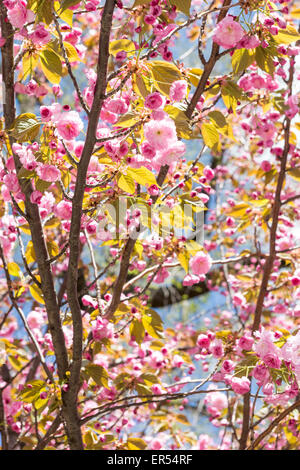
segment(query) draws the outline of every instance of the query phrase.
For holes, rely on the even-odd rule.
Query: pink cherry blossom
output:
[[[269,372],[267,367],[263,364],[257,364],[253,370],[252,373],[253,377],[257,380],[259,384],[264,383],[269,379]]]
[[[60,179],[60,172],[58,168],[53,165],[44,164],[40,164],[42,165],[38,166],[36,171],[38,176],[43,180],[46,181],[50,182],[54,182]]]
[[[56,127],[58,132],[60,136],[68,141],[76,138],[83,129],[83,124],[80,118],[78,113],[75,111],[70,111],[62,114],[58,119],[56,123]]]
[[[186,97],[187,91],[187,82],[184,80],[179,80],[172,83],[169,94],[171,100],[177,102],[181,101]]]
[[[65,200],[58,202],[58,205],[56,205],[54,211],[57,216],[62,219],[68,219],[71,217],[72,209],[72,203],[68,201],[63,201]]]
[[[238,344],[241,349],[249,351],[252,349],[252,346],[254,342],[254,340],[252,337],[243,335],[239,340]]]
[[[230,383],[231,386],[234,392],[242,395],[250,391],[250,381],[247,377],[243,376],[244,377],[235,377],[231,378]]]
[[[162,165],[169,165],[174,161],[178,161],[184,154],[186,150],[186,148],[184,142],[180,141],[176,141],[176,142],[168,147],[164,150],[159,153],[155,159],[155,161]]]
[[[51,39],[51,34],[45,29],[45,25],[41,23],[37,25],[36,24],[34,31],[30,36],[30,38],[35,44],[40,45],[44,45],[48,43]]]
[[[33,191],[30,197],[30,201],[34,204],[40,204],[43,194],[39,191],[35,190],[37,191]]]
[[[222,20],[218,23],[214,33],[213,40],[215,42],[220,46],[226,48],[230,48],[235,47],[244,35],[244,31],[240,24],[234,20],[232,16],[227,16]]]
[[[210,350],[212,354],[215,358],[220,358],[224,355],[224,351],[223,344],[221,339],[215,339],[210,345]]]
[[[212,265],[212,260],[209,254],[208,254],[204,252],[200,252],[190,259],[190,267],[192,271],[193,274],[198,275],[205,274],[208,272]]]
[[[200,334],[197,339],[197,345],[201,348],[208,348],[210,346],[211,340],[207,335],[201,334]]]
[[[166,118],[162,120],[152,120],[145,124],[144,129],[144,133],[145,137],[149,143],[154,149],[159,150],[163,150],[167,147],[172,145],[177,141],[177,137],[175,124],[173,120],[169,118]]]
[[[18,191],[19,189],[19,184],[17,176],[13,173],[8,173],[3,177],[3,181],[8,189],[10,191],[14,193]]]
[[[128,105],[125,101],[125,100],[118,98],[114,99],[112,99],[107,103],[105,103],[105,108],[109,111],[116,114],[122,114],[126,113],[128,109]]]
[[[41,118],[43,122],[49,122],[51,120],[52,116],[52,111],[50,107],[48,106],[41,106],[40,108],[40,112]]]
[[[161,107],[163,103],[163,99],[160,93],[156,92],[155,92],[146,96],[145,103],[145,105],[147,108],[154,109],[152,110],[157,109]]]
[[[7,15],[10,22],[15,28],[22,28],[25,24],[34,20],[34,14],[32,10],[27,9],[27,3],[23,0],[16,0],[12,3],[10,8],[8,8]]]
[[[193,274],[187,274],[184,278],[182,284],[185,286],[191,286],[200,282],[200,277]]]

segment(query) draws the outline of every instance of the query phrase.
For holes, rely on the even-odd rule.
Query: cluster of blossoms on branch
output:
[[[44,0],[1,0],[0,45],[3,89],[0,137],[0,429],[2,449],[257,449],[299,449],[300,320],[299,201],[300,160],[299,143],[299,55],[298,10],[294,1],[214,1],[209,5],[201,0]],[[180,301],[181,315],[175,319],[163,307],[171,304],[171,314]],[[200,416],[200,426],[192,426],[194,411]]]

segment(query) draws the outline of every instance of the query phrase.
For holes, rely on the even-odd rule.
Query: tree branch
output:
[[[260,434],[255,440],[252,445],[248,447],[247,450],[255,450],[255,447],[274,429],[287,415],[300,406],[300,400],[297,400],[296,402],[285,410],[276,418],[275,418],[265,431]]]
[[[82,346],[83,336],[81,310],[77,294],[78,265],[80,253],[80,238],[82,207],[88,166],[93,152],[96,141],[96,133],[101,109],[105,98],[105,94],[107,83],[107,69],[109,53],[109,47],[110,35],[115,4],[115,0],[106,0],[102,15],[100,33],[97,68],[97,78],[95,87],[93,103],[89,115],[89,119],[85,142],[78,168],[75,189],[72,204],[72,214],[69,243],[70,250],[67,281],[67,290],[68,300],[71,311],[73,323],[73,350],[72,363],[70,368],[69,389],[66,393],[66,399],[70,408],[76,411],[76,415],[70,424],[74,434],[70,444],[71,449],[83,449],[82,437],[78,429],[79,425],[79,419],[77,413],[77,396],[80,385],[80,375],[82,359]]]

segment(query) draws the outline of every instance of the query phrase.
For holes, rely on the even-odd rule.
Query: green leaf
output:
[[[120,189],[130,194],[134,194],[135,190],[135,183],[132,177],[125,175],[122,174],[118,179],[117,183]]]
[[[33,141],[38,135],[41,124],[37,119],[36,114],[28,113],[23,113],[16,118],[9,132],[18,142],[24,142]]]
[[[7,264],[7,268],[10,275],[18,277],[20,276],[20,268],[15,262],[11,262]]]
[[[138,74],[134,74],[133,79],[133,88],[135,92],[145,99],[149,93],[142,75]]]
[[[109,49],[109,53],[116,57],[117,52],[124,51],[133,54],[136,50],[135,45],[132,40],[126,39],[118,39],[120,40],[115,40],[110,42]]]
[[[288,45],[297,41],[300,40],[300,35],[296,29],[292,26],[291,25],[287,25],[286,29],[281,29],[276,36],[273,36],[273,38],[277,44],[286,44]]]
[[[85,367],[85,371],[89,377],[91,377],[97,385],[100,385],[106,388],[108,388],[108,374],[106,370],[101,366],[96,364],[90,364]]]
[[[36,190],[37,190],[43,193],[47,190],[52,183],[52,182],[45,181],[38,178],[38,179],[35,180],[35,186]]]
[[[144,380],[145,384],[148,385],[157,384],[159,381],[158,377],[154,374],[148,373],[143,373],[140,378]]]
[[[59,84],[62,74],[62,67],[61,60],[58,54],[52,49],[44,49],[40,54],[41,64],[42,70],[46,77],[51,83],[55,84]]]
[[[249,204],[245,203],[241,203],[236,205],[228,212],[228,215],[235,217],[242,217],[246,215],[247,211],[250,207]]]
[[[20,395],[23,401],[27,403],[31,403],[35,401],[35,400],[39,398],[40,394],[44,388],[45,384],[43,381],[39,380],[33,380],[35,381],[28,382],[20,393]]]
[[[231,81],[227,81],[226,84],[223,85],[221,89],[222,98],[227,109],[232,109],[235,113],[236,105],[237,107],[237,102],[242,96],[242,91],[239,87],[238,85]]]
[[[179,138],[189,139],[192,132],[192,131],[189,125],[189,120],[186,115],[184,111],[174,106],[168,105],[167,105],[164,109],[174,121],[176,126],[176,130]]]
[[[245,71],[253,62],[255,58],[254,54],[250,54],[249,50],[247,49],[238,49],[233,52],[232,59],[231,59],[233,71],[235,74],[239,74]]]
[[[65,42],[63,43],[66,51],[66,53],[70,63],[80,61],[81,63],[81,60],[74,46],[71,44],[67,42]]]
[[[80,0],[64,0],[60,1],[60,12],[62,12],[72,6],[74,6],[80,3]]]
[[[127,444],[128,450],[145,450],[147,446],[147,443],[143,440],[139,438],[130,438],[127,440]]]
[[[177,258],[184,270],[185,270],[187,274],[189,270],[189,259],[186,253],[187,252],[182,252],[178,254]]]
[[[219,134],[216,128],[213,124],[209,123],[203,123],[201,127],[201,131],[204,143],[209,147],[209,148],[214,149],[219,145]]]
[[[154,174],[148,169],[144,167],[139,167],[141,168],[128,168],[127,170],[127,174],[128,176],[133,178],[136,182],[144,186],[148,185],[150,185],[148,186],[157,185],[157,182]]]
[[[288,174],[294,179],[297,181],[300,181],[300,169],[298,168],[295,168],[288,170]]]
[[[222,128],[226,126],[227,124],[226,118],[225,118],[223,113],[219,111],[215,110],[217,111],[211,111],[208,115],[211,121],[218,127]]]
[[[60,18],[62,20],[68,24],[71,28],[73,25],[73,11],[70,9],[65,9],[63,12],[61,9],[60,3],[57,1],[55,1],[54,4],[55,10]]]
[[[149,4],[151,0],[135,0],[135,1],[132,8],[137,7],[135,6],[145,5]]]
[[[162,93],[167,96],[169,95],[169,91],[171,86],[174,81],[181,80],[182,78],[181,72],[179,70],[176,66],[170,63],[164,61],[156,60],[158,61],[153,61],[148,64],[151,68],[151,72],[154,82],[155,87]]]
[[[268,50],[260,46],[256,48],[255,57],[256,62],[260,69],[272,75],[273,75],[275,69],[274,62],[272,57],[269,53]]]
[[[191,0],[170,0],[170,2],[171,4],[176,6],[177,10],[183,12],[186,16],[190,16]]]
[[[203,70],[198,68],[191,68],[193,69],[189,69],[188,73],[188,77],[191,83],[196,87],[197,87],[201,76],[203,74]]]
[[[43,294],[40,288],[35,284],[34,284],[30,286],[29,285],[29,289],[32,296],[36,301],[42,304],[45,304],[45,302],[43,298]]]
[[[36,23],[44,22],[45,23],[49,25],[52,21],[53,20],[52,11],[52,0],[29,0],[27,4],[27,5],[31,10],[35,12],[36,16]]]
[[[143,325],[141,321],[137,320],[133,320],[133,321],[130,325],[130,335],[134,337],[136,342],[139,344],[143,341],[145,333],[145,330]]]
[[[133,112],[128,112],[120,117],[119,121],[117,122],[117,126],[119,127],[123,127],[125,128],[133,126],[138,120],[139,119],[139,115]]]

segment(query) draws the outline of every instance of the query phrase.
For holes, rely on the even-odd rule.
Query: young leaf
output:
[[[49,25],[52,21],[53,20],[52,11],[52,0],[29,0],[28,5],[30,9],[34,11],[36,15],[36,22],[38,23],[43,22]]]
[[[138,121],[139,117],[139,115],[131,111],[121,116],[117,123],[117,126],[126,128],[132,126]]]
[[[134,320],[130,325],[130,334],[134,337],[136,342],[139,344],[141,343],[144,338],[145,332],[145,330],[143,324],[138,320]]]
[[[181,265],[186,272],[187,273],[188,273],[189,267],[189,259],[186,253],[186,252],[184,253],[179,253],[177,257]]]
[[[7,268],[10,275],[18,277],[20,276],[20,267],[14,262],[10,262],[9,264],[8,262]]]
[[[273,75],[275,68],[273,59],[270,54],[269,54],[267,49],[265,49],[260,46],[256,48],[255,57],[256,62],[260,69],[266,72],[271,75]]]
[[[188,77],[191,83],[196,87],[197,87],[201,76],[203,74],[203,70],[198,68],[191,68],[193,69],[189,69],[188,73]]]
[[[300,181],[300,169],[298,168],[294,168],[290,170],[288,170],[288,174],[294,179],[297,181]]]
[[[250,54],[249,50],[247,49],[236,49],[233,54],[231,61],[234,74],[239,74],[245,71],[253,62],[255,58],[254,54]]]
[[[62,11],[61,8],[60,3],[57,1],[55,1],[54,4],[55,9],[57,13],[61,20],[62,20],[68,24],[71,28],[73,25],[73,11],[70,9],[66,9]]]
[[[132,40],[124,39],[118,39],[120,40],[115,40],[110,42],[109,49],[109,53],[116,57],[117,52],[124,51],[131,54],[135,53],[136,47],[135,49],[135,45]]]
[[[216,111],[211,111],[208,115],[210,119],[217,127],[222,128],[226,126],[227,124],[226,118],[225,118],[223,113],[219,111],[215,110]]]
[[[77,5],[80,1],[81,0],[63,0],[61,1],[60,2],[59,13],[61,16],[61,12],[62,12],[69,8],[69,7]]]
[[[81,63],[81,60],[74,46],[68,42],[64,42],[64,45],[66,52],[68,58],[70,63],[80,61]]]
[[[29,289],[32,296],[36,301],[42,304],[45,304],[45,302],[43,298],[43,295],[41,290],[37,285],[33,284],[34,285],[29,286]]]
[[[40,54],[41,64],[42,70],[46,77],[51,83],[55,84],[59,84],[62,74],[62,67],[61,60],[58,54],[52,49],[44,49]]]
[[[145,99],[149,93],[142,75],[136,74],[134,74],[133,79],[133,88],[135,92]]]
[[[130,194],[134,194],[135,190],[135,183],[132,177],[131,177],[127,175],[121,175],[118,179],[117,183],[120,189]]]
[[[300,35],[296,29],[292,26],[291,25],[287,25],[286,29],[281,29],[276,36],[273,36],[273,38],[277,44],[284,44],[288,45],[293,43],[299,40],[300,39]]]
[[[144,167],[139,167],[141,168],[128,168],[127,171],[127,175],[131,177],[138,183],[144,186],[149,185],[149,186],[153,185],[157,185],[156,179],[154,175],[151,171]]]
[[[191,15],[190,14],[191,2],[191,0],[170,0],[170,3],[175,6],[177,10],[182,12],[187,16]]]
[[[204,143],[210,148],[212,149],[219,145],[219,134],[216,128],[213,124],[209,123],[203,123],[201,127],[201,130]]]
[[[189,139],[192,131],[189,125],[189,121],[184,111],[174,106],[168,105],[164,109],[174,121],[175,123],[178,136],[181,138]]]
[[[147,446],[146,442],[143,440],[139,438],[130,438],[127,440],[127,444],[128,450],[145,450]]]
[[[89,377],[91,377],[97,385],[101,385],[106,388],[108,388],[108,374],[106,370],[101,366],[96,364],[90,364],[86,366],[85,371]]]
[[[25,53],[22,59],[22,75],[21,73],[22,80],[25,80],[28,76],[31,77],[35,69],[38,62],[38,55],[34,53]]]
[[[148,64],[151,68],[151,72],[154,82],[155,87],[162,93],[167,96],[169,95],[170,88],[173,82],[182,79],[182,75],[178,68],[174,65],[168,62],[157,60],[158,61],[153,61]]]
[[[28,113],[23,113],[16,118],[9,132],[18,142],[24,142],[33,141],[38,135],[41,124],[37,119],[36,114]]]
[[[32,241],[29,241],[26,248],[25,255],[26,260],[28,264],[29,264],[35,261],[36,259],[35,253]]]

